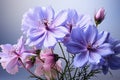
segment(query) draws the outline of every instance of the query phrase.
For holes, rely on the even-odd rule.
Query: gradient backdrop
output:
[[[120,1],[118,0],[0,0],[0,44],[4,44],[9,43],[13,44],[17,42],[17,40],[21,35],[22,34],[21,29],[21,22],[23,13],[29,9],[30,8],[37,6],[44,6],[46,7],[51,5],[55,10],[57,12],[63,9],[67,9],[70,8],[75,9],[79,12],[78,13],[90,14],[92,18],[96,10],[97,11],[100,7],[104,7],[106,11],[106,17],[105,19],[99,27],[99,30],[104,30],[109,31],[114,38],[120,39]],[[9,74],[4,70],[3,70],[0,65],[0,80],[29,80],[28,78],[29,74],[27,74],[27,73],[24,69],[20,69],[19,71],[20,72],[15,75],[11,75]],[[112,71],[113,75],[114,76],[112,76],[108,74],[107,75],[99,74],[97,78],[90,79],[93,80],[120,80],[120,70],[116,70],[118,71]],[[34,79],[29,79],[32,80]]]

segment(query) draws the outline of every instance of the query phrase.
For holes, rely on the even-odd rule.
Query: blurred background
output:
[[[56,12],[57,12],[63,9],[68,9],[68,8],[72,9],[76,9],[78,13],[89,14],[90,14],[92,18],[94,17],[94,13],[101,7],[105,8],[105,11],[106,15],[104,21],[99,26],[99,30],[104,30],[110,32],[113,38],[120,39],[120,1],[118,0],[0,0],[0,44],[7,44],[5,43],[15,44],[20,36],[22,35],[21,28],[21,22],[23,14],[30,8],[32,8],[38,6],[43,6],[47,7],[48,6],[52,6]],[[12,75],[8,74],[5,70],[4,71],[0,65],[0,80],[29,80],[28,78],[29,74],[23,69],[20,69],[18,73],[14,75]],[[95,77],[90,80],[120,80],[120,70],[115,70],[117,71],[111,71],[113,74],[113,76],[112,76],[108,74],[106,75],[100,74],[96,77]],[[32,80],[34,79],[29,79]]]

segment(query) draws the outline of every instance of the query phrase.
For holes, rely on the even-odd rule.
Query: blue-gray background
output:
[[[21,22],[23,13],[29,9],[30,8],[37,6],[44,6],[46,7],[51,5],[55,10],[57,12],[63,9],[67,9],[69,8],[76,9],[79,13],[90,14],[92,18],[96,10],[97,11],[100,7],[104,7],[106,11],[106,17],[105,19],[99,27],[99,30],[104,30],[109,31],[114,38],[120,39],[120,1],[118,0],[0,0],[0,44],[4,44],[9,43],[13,44],[17,42],[17,40],[21,35],[22,34],[21,29]],[[29,76],[25,70],[21,69],[18,71],[20,72],[15,75],[10,75],[4,70],[0,67],[0,80],[28,80],[28,76]],[[117,71],[112,71],[113,75],[114,76],[108,75],[110,74],[106,75],[101,74],[96,78],[90,79],[93,80],[120,80],[120,70],[115,70]]]

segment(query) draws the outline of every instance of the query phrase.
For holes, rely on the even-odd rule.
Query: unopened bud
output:
[[[104,19],[105,15],[105,9],[104,8],[100,8],[96,13],[94,16],[95,21],[96,25],[100,24]]]

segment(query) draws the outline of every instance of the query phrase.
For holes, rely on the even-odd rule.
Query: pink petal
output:
[[[17,64],[18,60],[18,57],[15,56],[12,58],[11,59],[8,63],[6,67],[6,71],[11,74],[16,74],[14,73],[18,72],[18,68]]]

